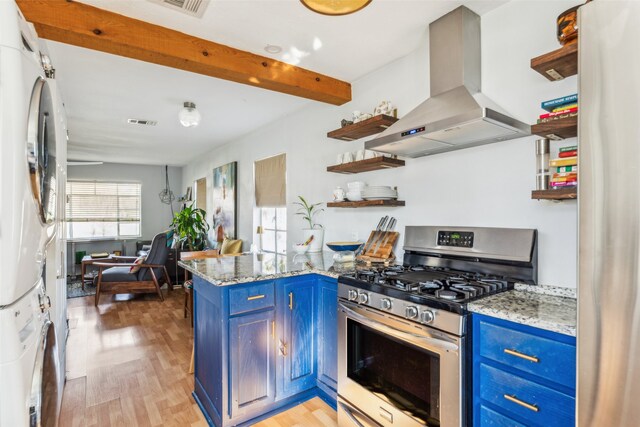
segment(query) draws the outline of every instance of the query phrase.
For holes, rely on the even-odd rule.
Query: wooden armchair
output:
[[[157,293],[161,301],[165,300],[160,289],[160,280],[164,280],[169,286],[169,291],[173,288],[165,264],[169,250],[165,233],[160,233],[154,237],[147,259],[141,264],[134,264],[135,257],[115,257],[117,264],[109,263],[93,263],[100,269],[96,281],[95,305],[97,308],[101,293],[113,294],[134,293]],[[140,267],[139,271],[132,273],[130,267]]]

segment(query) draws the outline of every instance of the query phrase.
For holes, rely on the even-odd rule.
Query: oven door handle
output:
[[[348,316],[355,319],[366,326],[368,326],[375,330],[382,331],[392,336],[412,343],[422,348],[426,346],[432,348],[436,348],[448,351],[458,351],[459,347],[457,344],[437,338],[433,338],[400,330],[380,322],[372,320],[348,307],[342,303],[339,303],[340,308],[346,312]]]
[[[338,405],[340,405],[346,416],[353,422],[356,427],[373,427],[374,423],[369,424],[365,425],[360,422],[353,413],[356,413],[362,417],[364,417],[364,415],[358,411],[345,404],[341,402],[338,402]],[[368,419],[368,417],[365,418]]]

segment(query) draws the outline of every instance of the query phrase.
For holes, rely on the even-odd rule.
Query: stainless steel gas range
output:
[[[455,427],[469,425],[466,396],[470,389],[467,359],[470,343],[467,333],[467,302],[513,288],[513,282],[537,283],[537,232],[531,229],[412,226],[406,227],[403,266],[357,270],[354,274],[341,276],[338,280],[338,426],[432,426]]]

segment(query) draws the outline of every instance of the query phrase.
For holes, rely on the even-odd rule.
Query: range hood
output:
[[[530,126],[511,117],[481,92],[481,64],[480,17],[466,7],[461,6],[430,24],[429,29],[430,59],[430,81],[431,97],[384,131],[376,138],[365,143],[366,149],[408,157],[419,157],[522,137],[530,134]]]

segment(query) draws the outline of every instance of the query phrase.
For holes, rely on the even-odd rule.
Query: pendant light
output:
[[[302,4],[314,12],[325,15],[333,16],[346,15],[359,11],[368,5],[373,0],[300,0]]]
[[[197,111],[195,103],[191,102],[184,102],[183,107],[179,113],[179,119],[181,124],[185,127],[192,127],[196,126],[200,123],[201,117],[200,113]]]

